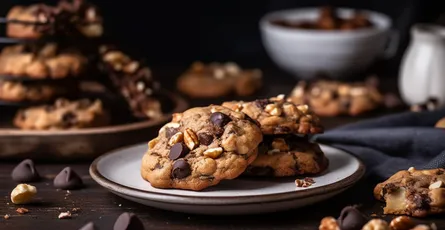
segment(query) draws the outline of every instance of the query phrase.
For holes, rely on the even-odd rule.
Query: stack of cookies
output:
[[[148,143],[149,148],[142,160],[141,175],[146,180],[155,188],[173,188],[189,190],[201,190],[219,183],[220,181],[234,179],[244,174],[256,176],[272,176],[279,177],[321,173],[328,165],[328,160],[324,155],[317,144],[311,143],[307,140],[308,135],[323,132],[322,128],[317,117],[313,115],[306,105],[296,105],[290,102],[286,102],[283,95],[270,99],[258,100],[251,102],[227,102],[222,105],[213,105],[206,107],[192,108],[182,113],[174,114],[173,119],[159,130],[159,135]]]
[[[84,73],[87,68],[88,60],[86,50],[78,45],[88,43],[78,40],[81,38],[87,40],[91,38],[96,38],[102,35],[102,29],[101,18],[95,6],[80,0],[71,1],[61,0],[55,7],[42,4],[38,4],[27,6],[14,6],[7,15],[6,35],[23,44],[4,47],[0,54],[0,100],[3,101],[23,104],[48,102],[57,98],[71,95],[76,92],[76,79]]]

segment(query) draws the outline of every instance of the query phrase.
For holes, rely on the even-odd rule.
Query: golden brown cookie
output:
[[[14,124],[21,129],[33,130],[68,129],[73,129],[93,127],[103,126],[109,123],[109,119],[108,115],[104,109],[100,100],[92,101],[86,99],[75,101],[69,101],[65,99],[58,99],[54,105],[46,105],[27,108],[19,111],[16,115],[14,120]]]
[[[0,55],[0,74],[13,76],[34,78],[39,79],[49,78],[58,79],[70,76],[77,76],[81,74],[86,64],[86,58],[77,52],[60,50],[56,43],[49,43],[41,47],[31,47],[23,45],[16,45],[7,47],[3,49]],[[32,51],[34,48],[38,49]]]
[[[267,135],[280,134],[304,134],[302,135],[311,134],[322,133],[324,129],[323,128],[318,117],[311,111],[307,105],[299,105],[289,102],[284,99],[284,95],[280,95],[269,99],[261,99],[249,102],[237,101],[225,102],[221,105],[233,110],[245,113],[252,118],[258,121],[261,125],[262,132]]]
[[[177,84],[178,89],[185,94],[191,97],[198,98],[213,98],[228,95],[234,92],[238,95],[243,96],[251,95],[261,87],[261,79],[262,75],[260,69],[250,70],[242,69],[234,63],[213,63],[206,65],[200,62],[196,62],[178,79]]]
[[[264,136],[263,141],[260,145],[258,156],[246,170],[245,175],[260,176],[269,176],[282,177],[309,174],[316,174],[325,170],[328,166],[329,162],[320,148],[318,144],[309,142],[306,138],[303,138],[292,135],[276,135],[274,136]]]
[[[397,172],[387,180],[377,185],[374,190],[374,195],[378,200],[385,201],[384,214],[408,215],[418,217],[424,217],[428,215],[444,213],[445,211],[445,169],[440,168],[427,170],[418,170],[414,168],[410,168],[410,169]]]
[[[445,128],[445,117],[441,119],[436,123],[435,127],[438,128]]]
[[[42,102],[50,100],[56,97],[64,95],[70,91],[74,91],[76,87],[75,85],[71,85],[69,88],[64,85],[58,85],[47,83],[25,83],[10,81],[4,81],[0,80],[0,100],[14,102],[26,102],[24,101],[33,102]]]
[[[347,115],[356,116],[376,109],[383,104],[383,97],[378,90],[374,87],[365,83],[343,83],[336,81],[320,80],[309,84],[303,81],[299,82],[287,99],[297,104],[308,104],[315,113],[320,116],[324,116],[328,117],[332,116]]]
[[[189,190],[201,190],[217,184],[222,180],[233,179],[239,176],[256,157],[258,144],[262,141],[262,135],[257,123],[242,113],[233,111],[221,106],[210,106],[193,108],[179,114],[175,114],[171,122],[162,127],[157,137],[149,142],[149,148],[142,160],[141,174],[144,179],[150,182],[153,187],[160,188],[173,188]]]

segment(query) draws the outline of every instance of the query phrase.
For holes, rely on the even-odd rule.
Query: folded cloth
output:
[[[377,177],[374,179],[385,179],[389,177],[399,170],[405,170],[410,167],[414,167],[418,169],[439,168],[445,168],[445,129],[434,128],[435,123],[440,119],[445,116],[445,109],[428,112],[406,112],[367,120],[343,126],[312,137],[315,141],[335,147],[344,150],[353,154],[360,158],[367,167],[367,171],[366,176]]]

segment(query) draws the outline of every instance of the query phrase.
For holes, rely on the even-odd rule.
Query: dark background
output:
[[[188,64],[194,60],[211,61],[223,61],[230,60],[243,64],[259,66],[271,64],[262,47],[258,26],[258,22],[261,16],[268,12],[281,9],[323,5],[326,4],[378,11],[388,15],[394,20],[394,27],[401,32],[402,40],[398,54],[399,59],[407,44],[410,26],[417,22],[434,22],[439,18],[440,14],[445,12],[445,1],[395,0],[369,0],[365,1],[349,0],[328,1],[316,0],[258,0],[254,1],[228,0],[196,1],[176,1],[166,0],[160,1],[138,0],[127,0],[123,1],[111,0],[92,0],[102,11],[105,19],[106,33],[116,43],[137,55],[144,56],[151,65]],[[41,2],[52,4],[58,1],[8,0],[0,0],[0,9],[3,15],[15,4],[27,4]]]

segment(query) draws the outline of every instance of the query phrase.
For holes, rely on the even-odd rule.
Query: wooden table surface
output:
[[[0,217],[9,213],[11,219],[0,218],[0,230],[22,230],[57,229],[76,230],[89,221],[94,221],[100,229],[111,229],[117,216],[124,212],[133,212],[139,216],[147,229],[241,229],[245,230],[252,229],[299,229],[304,230],[317,229],[321,219],[326,216],[338,216],[343,207],[349,205],[361,205],[361,209],[365,214],[381,217],[383,204],[375,200],[372,194],[373,188],[377,182],[365,179],[343,193],[323,202],[308,207],[283,212],[271,213],[262,215],[214,216],[195,215],[170,212],[144,206],[123,199],[109,192],[94,182],[88,174],[89,162],[51,164],[45,163],[37,163],[38,171],[47,179],[37,183],[33,183],[38,189],[35,203],[28,205],[13,205],[10,201],[10,192],[17,184],[10,179],[10,173],[17,162],[0,162]],[[67,166],[71,166],[82,176],[86,185],[84,189],[67,192],[55,189],[52,185],[52,178],[62,169]],[[276,78],[270,78],[270,90],[264,95],[275,95],[279,93],[288,93],[295,82],[291,80],[284,80],[277,84]],[[328,129],[364,118],[339,117],[335,118],[324,119],[324,124]],[[428,222],[435,222],[439,229],[445,229],[445,220],[441,217],[432,217],[421,221]],[[59,212],[79,210],[73,214],[72,219],[58,219]],[[15,210],[19,207],[26,207],[30,212],[21,216]],[[202,105],[210,102],[192,100],[191,105]],[[392,216],[382,216],[389,221]]]

